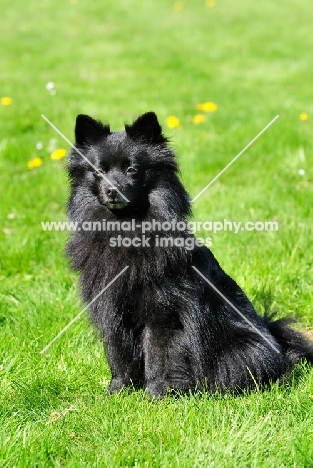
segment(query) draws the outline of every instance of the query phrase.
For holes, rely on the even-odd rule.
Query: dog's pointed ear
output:
[[[77,144],[90,144],[95,142],[102,137],[108,136],[110,133],[110,128],[108,125],[104,125],[100,122],[87,115],[79,114],[76,119],[75,132],[75,138]]]
[[[139,117],[130,125],[125,125],[125,129],[128,136],[133,139],[137,140],[141,140],[150,143],[154,144],[163,143],[168,140],[162,135],[162,129],[154,112],[147,112]]]

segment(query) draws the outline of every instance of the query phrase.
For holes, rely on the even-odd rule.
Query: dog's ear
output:
[[[81,114],[76,117],[75,134],[76,144],[90,144],[95,142],[102,137],[108,136],[110,133],[110,128],[108,125],[104,125],[100,122],[87,115]]]
[[[168,140],[162,135],[162,129],[154,112],[147,112],[138,118],[130,125],[125,125],[125,130],[129,137],[136,140],[141,140],[152,144],[163,143]]]

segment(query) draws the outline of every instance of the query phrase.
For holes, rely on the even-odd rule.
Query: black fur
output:
[[[282,378],[301,357],[313,362],[313,348],[301,334],[288,327],[286,321],[259,317],[243,291],[221,268],[209,249],[201,245],[188,250],[184,246],[160,247],[155,246],[156,236],[189,239],[194,237],[188,230],[180,231],[149,232],[150,247],[110,247],[110,241],[119,234],[129,238],[142,237],[140,225],[134,232],[75,232],[68,243],[67,250],[73,268],[81,272],[81,288],[84,301],[88,303],[128,264],[128,270],[113,283],[90,307],[91,318],[101,331],[112,376],[109,392],[117,391],[128,385],[145,386],[148,392],[155,397],[164,395],[167,389],[185,391],[196,390],[221,391],[250,389]],[[71,188],[68,210],[70,219],[79,223],[86,221],[124,221],[135,219],[138,224],[143,221],[186,221],[190,213],[190,200],[178,177],[178,169],[173,152],[168,146],[155,114],[151,111],[141,116],[131,125],[125,125],[125,131],[111,133],[110,128],[84,115],[78,116],[75,129],[76,146],[94,166],[90,165],[77,151],[73,150],[68,165]],[[192,266],[196,267],[250,321],[250,325],[216,292],[202,279]]]

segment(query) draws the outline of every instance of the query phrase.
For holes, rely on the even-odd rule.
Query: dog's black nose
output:
[[[117,194],[117,190],[116,189],[112,187],[108,187],[106,190],[106,192],[107,196],[113,199],[115,198]]]

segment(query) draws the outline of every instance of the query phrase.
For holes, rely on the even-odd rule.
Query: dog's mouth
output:
[[[112,210],[118,210],[124,208],[128,205],[128,202],[124,201],[107,200],[102,202],[106,207]]]
[[[105,206],[111,210],[118,210],[124,208],[129,204],[128,200],[123,199],[117,192],[116,194],[116,190],[112,191],[112,193],[108,194],[103,191],[100,191],[99,196],[100,203]]]

